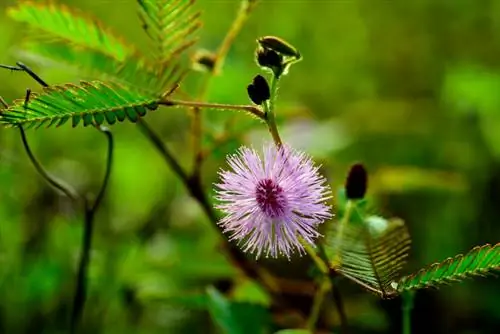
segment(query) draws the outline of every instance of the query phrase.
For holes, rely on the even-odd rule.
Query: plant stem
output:
[[[210,103],[190,101],[176,100],[165,100],[160,102],[161,105],[170,106],[181,106],[192,107],[201,109],[202,108],[208,108],[224,110],[228,110],[243,111],[247,112],[260,119],[265,119],[265,115],[263,111],[259,108],[251,105],[236,105],[230,104]]]
[[[111,131],[104,127],[97,127],[97,129],[107,137],[108,145],[105,175],[100,189],[92,205],[88,199],[84,199],[84,210],[85,214],[82,238],[82,248],[79,261],[77,273],[77,280],[76,284],[70,323],[70,332],[74,334],[81,319],[83,312],[87,294],[88,267],[90,262],[90,256],[94,226],[94,221],[95,215],[102,201],[109,182],[113,161],[114,141]]]
[[[411,312],[413,308],[414,304],[414,291],[405,291],[402,295],[402,318],[403,316],[402,323],[402,333],[405,334],[411,334]]]
[[[311,258],[317,267],[321,272],[324,275],[328,275],[329,271],[328,267],[323,260],[316,252],[312,246],[308,243],[301,239],[301,243],[305,250]]]
[[[154,146],[159,152],[164,159],[167,164],[173,171],[182,181],[185,185],[189,184],[189,177],[187,173],[183,169],[173,155],[166,146],[157,134],[153,130],[143,119],[139,118],[137,122],[139,128],[144,135],[151,141]]]
[[[314,297],[312,309],[309,316],[307,323],[307,328],[312,332],[314,332],[316,324],[319,318],[322,304],[324,303],[325,296],[331,288],[331,284],[327,276],[323,276],[322,280]]]
[[[267,274],[264,270],[259,269],[257,265],[248,260],[245,256],[235,245],[228,242],[219,226],[217,224],[218,218],[203,189],[199,175],[195,174],[189,176],[179,164],[175,158],[163,143],[159,137],[149,126],[144,120],[140,120],[138,123],[143,134],[153,143],[155,147],[164,158],[166,163],[181,180],[186,188],[190,193],[191,197],[197,201],[210,221],[217,229],[225,241],[225,248],[230,259],[247,277],[258,280],[268,291],[276,292],[278,288],[272,277]]]
[[[343,237],[343,232],[347,224],[349,223],[350,217],[352,213],[355,206],[355,204],[352,200],[348,200],[346,204],[346,206],[344,214],[341,220],[340,220],[338,228],[335,242],[334,246],[336,250],[336,254],[333,255],[332,265],[335,266],[340,260],[340,256],[339,252]]]
[[[215,57],[213,69],[206,77],[201,87],[198,97],[198,101],[204,101],[208,93],[211,82],[214,76],[219,74],[224,64],[228,52],[230,48],[244,24],[252,10],[256,6],[256,1],[250,2],[242,0],[240,7],[236,16],[217,51]],[[202,132],[203,132],[201,106],[194,106],[193,111],[193,125],[192,125],[194,158],[193,167],[193,174],[199,174],[203,158],[201,142]]]
[[[331,281],[332,283],[332,290],[333,298],[337,309],[338,315],[339,313],[340,323],[341,333],[344,334],[348,333],[348,323],[343,301],[340,291],[332,279]]]
[[[52,176],[47,172],[45,170],[36,158],[33,153],[28,143],[26,135],[24,129],[20,126],[18,126],[24,148],[31,162],[34,166],[37,171],[49,184],[63,193],[74,202],[78,202],[80,197],[76,191],[70,186],[58,180]]]
[[[265,119],[269,130],[276,145],[279,147],[283,145],[278,130],[276,122],[275,113],[275,102],[277,95],[277,93],[279,78],[274,75],[272,77],[270,91],[270,100],[264,104],[265,114],[266,118]]]

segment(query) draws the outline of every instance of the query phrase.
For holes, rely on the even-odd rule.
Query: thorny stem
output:
[[[192,107],[200,109],[205,108],[209,108],[223,110],[228,110],[243,111],[247,112],[260,119],[265,119],[265,115],[263,111],[259,108],[251,105],[236,105],[230,104],[208,103],[191,101],[173,100],[164,100],[159,103],[166,106],[181,106]]]
[[[104,127],[100,126],[96,128],[106,136],[108,143],[108,149],[105,174],[101,187],[92,205],[87,198],[84,201],[85,218],[82,239],[82,248],[79,261],[77,275],[77,281],[75,289],[71,319],[70,324],[70,332],[74,333],[81,319],[86,298],[87,292],[87,275],[90,259],[90,255],[94,225],[94,217],[102,201],[109,182],[113,160],[114,141],[111,131]]]
[[[76,191],[70,186],[58,180],[52,176],[45,170],[37,159],[34,155],[28,143],[26,135],[24,129],[20,126],[18,126],[24,148],[31,162],[37,171],[49,184],[63,193],[74,202],[78,202],[80,197]]]
[[[219,75],[230,48],[251,12],[258,1],[252,1],[242,0],[236,17],[230,27],[216,53],[214,62],[214,66],[211,72],[206,77],[201,87],[198,97],[198,101],[204,101],[209,90],[210,85],[214,75]],[[201,143],[201,138],[203,130],[202,121],[201,107],[195,106],[193,109],[193,123],[192,127],[193,137],[194,161],[193,174],[199,174],[201,165],[203,158]]]

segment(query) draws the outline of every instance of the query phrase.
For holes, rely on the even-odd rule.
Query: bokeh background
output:
[[[492,0],[262,0],[244,27],[228,55],[223,73],[214,79],[208,98],[213,102],[247,104],[246,86],[259,71],[252,57],[258,36],[277,35],[296,45],[304,57],[282,81],[277,105],[283,140],[313,155],[334,188],[340,186],[351,162],[364,161],[370,173],[370,194],[384,215],[401,217],[407,222],[414,242],[407,272],[465,251],[476,245],[500,242],[500,2]],[[224,287],[231,281],[231,298],[266,306],[269,298],[258,287],[242,279],[220,251],[220,237],[162,159],[132,123],[123,123],[112,126],[116,141],[115,160],[110,187],[97,218],[83,333],[219,333],[207,310],[207,286]],[[38,176],[22,148],[17,130],[0,128],[0,333],[64,333],[72,298],[82,228],[81,215]],[[412,323],[415,333],[500,333],[500,283],[492,277],[434,290],[418,291]],[[104,173],[105,139],[94,130],[66,127],[28,131],[32,149],[48,169],[83,192],[96,192]],[[207,111],[205,123],[210,133],[203,141],[208,147],[229,128],[230,141],[216,149],[204,165],[204,179],[209,191],[226,154],[234,151],[240,143],[257,144],[270,138],[262,124],[244,115]],[[399,333],[401,324],[401,299],[382,301],[347,281],[340,285],[353,333]],[[140,48],[147,49],[148,42],[141,29],[134,0],[59,1],[91,13]],[[186,168],[191,161],[188,111],[180,109],[160,109],[146,117]],[[204,23],[197,47],[215,51],[231,23],[240,3],[235,0],[198,0]],[[0,0],[0,63],[11,64],[23,59],[18,45],[28,31],[5,16],[5,9],[17,1]],[[23,97],[26,88],[39,89],[33,80],[21,73],[0,70],[0,95],[8,101]],[[26,61],[49,84],[75,82],[82,78],[64,69]],[[292,278],[305,276],[295,262],[263,260]],[[202,81],[203,73],[193,72],[182,87],[194,94]],[[327,306],[325,318],[338,325],[334,308]]]

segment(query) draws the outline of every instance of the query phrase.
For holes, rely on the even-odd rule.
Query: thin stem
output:
[[[142,119],[138,123],[143,134],[153,143],[155,147],[164,158],[166,163],[181,180],[193,198],[197,201],[212,224],[216,227],[223,236],[223,232],[217,224],[218,218],[203,189],[199,176],[195,174],[189,176],[180,165],[167,148],[156,133]],[[225,246],[230,259],[250,278],[258,279],[269,291],[277,291],[277,285],[269,275],[248,260],[234,244],[226,242]]]
[[[340,291],[336,285],[336,284],[332,282],[332,293],[335,304],[339,315],[341,332],[343,334],[347,334],[348,332],[348,323],[343,301]]]
[[[230,104],[208,103],[191,101],[175,100],[164,100],[159,103],[166,106],[181,106],[192,107],[201,109],[202,108],[207,108],[225,110],[245,111],[261,119],[265,120],[265,115],[263,111],[257,107],[250,105],[234,105]]]
[[[216,59],[214,67],[214,73],[219,74],[223,66],[226,57],[232,44],[241,30],[244,24],[248,18],[252,10],[255,6],[255,4],[250,4],[247,0],[242,0],[241,4],[235,19],[232,24],[222,42],[218,50],[216,55]]]
[[[414,304],[414,292],[412,291],[405,291],[402,295],[402,315],[403,319],[402,324],[402,333],[405,334],[411,334],[411,312],[413,308]]]
[[[277,93],[279,78],[273,75],[271,82],[270,93],[270,100],[266,103],[264,105],[266,120],[267,125],[269,130],[276,145],[279,147],[283,145],[282,141],[279,134],[276,122],[275,113],[275,102]]]
[[[327,264],[324,262],[322,258],[318,255],[313,247],[308,243],[301,239],[301,243],[305,250],[311,258],[317,267],[321,272],[324,275],[328,275],[329,271]]]
[[[8,69],[12,71],[22,71],[26,73],[36,81],[42,86],[44,87],[48,87],[49,85],[36,74],[27,66],[21,62],[17,62],[16,65],[18,66],[13,66],[0,64],[0,68]]]
[[[165,145],[161,139],[143,119],[139,119],[137,123],[141,131],[153,144],[155,148],[159,151],[161,155],[164,159],[167,164],[173,171],[183,182],[184,184],[188,184],[190,182],[188,174],[186,173],[172,154]]]
[[[96,128],[106,136],[108,143],[106,166],[104,178],[100,189],[92,205],[88,199],[85,199],[84,206],[85,217],[82,238],[82,248],[79,261],[77,273],[77,280],[73,302],[73,306],[70,324],[70,332],[74,334],[81,319],[83,312],[87,294],[88,269],[90,261],[90,254],[92,246],[92,240],[94,228],[94,221],[95,215],[104,197],[109,182],[113,161],[114,142],[112,134],[110,130],[104,127],[98,127]]]
[[[322,280],[314,297],[312,309],[309,316],[307,323],[307,328],[312,332],[314,332],[316,324],[319,318],[321,309],[326,295],[331,288],[331,284],[328,277],[324,276]]]
[[[201,87],[198,97],[198,101],[205,101],[214,75],[220,74],[227,55],[234,41],[238,35],[251,12],[256,5],[257,1],[252,1],[242,0],[237,14],[216,53],[213,70],[207,75]],[[193,109],[193,123],[192,127],[193,137],[194,163],[193,174],[199,174],[203,158],[201,140],[202,133],[203,131],[201,107],[195,106]],[[262,118],[262,117],[256,114],[257,117]]]
[[[74,202],[78,202],[80,197],[76,191],[70,186],[55,178],[48,173],[42,166],[36,158],[33,153],[28,143],[26,135],[24,129],[20,126],[18,126],[24,148],[31,162],[34,166],[37,171],[49,184],[63,193]]]

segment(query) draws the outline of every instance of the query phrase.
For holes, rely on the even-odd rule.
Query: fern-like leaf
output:
[[[69,84],[46,87],[41,94],[33,94],[27,104],[24,100],[17,100],[7,109],[0,114],[0,123],[11,126],[40,127],[44,125],[48,127],[55,125],[60,126],[71,119],[74,128],[81,122],[86,126],[95,124],[100,125],[104,123],[113,124],[117,121],[123,121],[127,119],[134,122],[140,117],[145,115],[147,111],[157,109],[159,100],[155,96],[147,95],[118,84],[111,83],[107,84],[97,81],[83,82],[79,85]]]
[[[46,41],[52,41],[56,40],[68,42],[78,47],[99,51],[117,60],[123,61],[135,52],[133,47],[129,46],[120,38],[114,35],[110,30],[105,28],[100,22],[93,18],[88,17],[65,6],[52,4],[38,4],[33,2],[27,1],[9,9],[8,15],[17,21],[27,23],[34,30],[30,36],[31,40],[36,37]]]
[[[470,277],[484,276],[500,270],[500,243],[493,246],[489,244],[475,247],[465,255],[460,254],[453,258],[449,258],[439,263],[435,263],[412,274],[404,277],[393,283],[393,287],[400,292],[407,290],[411,290],[431,287],[454,282],[459,282]]]
[[[165,64],[172,58],[194,43],[193,33],[201,26],[200,18],[200,12],[195,12],[192,10],[195,0],[138,0],[139,8],[139,15],[143,24],[144,29],[153,42],[154,46],[157,50],[156,57],[160,64]]]
[[[334,249],[337,254],[333,254],[337,260],[331,263],[331,267],[339,273],[359,284],[370,291],[379,295],[383,298],[393,297],[398,293],[391,284],[396,279],[400,277],[400,273],[406,262],[410,244],[410,237],[407,229],[403,221],[398,219],[386,220],[380,217],[370,216],[363,223],[347,224],[342,231],[342,238],[338,238],[339,229],[334,229],[333,233],[329,233],[327,241],[330,245],[327,249]],[[331,243],[340,243],[335,245]]]
[[[174,86],[182,79],[185,73],[178,64],[174,64],[170,67],[165,69],[163,73],[158,73],[141,59],[133,56],[124,62],[118,61],[102,53],[88,49],[75,48],[68,44],[59,42],[57,43],[42,43],[34,41],[24,44],[25,51],[24,56],[36,62],[42,62],[48,65],[59,66],[65,66],[82,74],[88,79],[97,78],[108,81],[112,81],[124,85],[129,86],[136,90],[141,90],[148,94],[152,93],[158,95],[160,95]]]
[[[39,60],[52,62],[58,65],[66,65],[77,69],[88,77],[106,79],[126,85],[151,93],[160,94],[171,89],[182,78],[183,74],[174,60],[163,68],[155,68],[133,47],[124,42],[96,20],[63,6],[36,4],[29,2],[24,2],[19,5],[10,9],[9,13],[12,18],[25,23],[36,31],[30,35],[23,47],[25,56]]]

